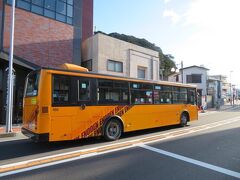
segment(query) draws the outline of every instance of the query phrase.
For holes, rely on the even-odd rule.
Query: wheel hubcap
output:
[[[120,130],[118,124],[117,124],[113,122],[112,122],[108,125],[107,132],[110,137],[114,137],[113,138],[118,136]]]
[[[184,115],[182,115],[181,122],[182,124],[186,124],[187,122],[187,117]]]

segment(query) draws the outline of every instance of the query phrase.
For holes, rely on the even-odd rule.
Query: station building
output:
[[[26,75],[32,70],[42,67],[55,67],[60,64],[65,63],[71,63],[81,65],[81,51],[82,41],[92,36],[93,32],[93,0],[16,0],[15,25],[14,58],[14,63],[13,67],[15,71],[14,96],[13,123],[21,122],[22,114],[22,102],[25,79]],[[10,0],[0,0],[0,124],[5,124],[5,111],[7,91],[7,82],[8,54],[10,43],[11,6],[12,1]]]

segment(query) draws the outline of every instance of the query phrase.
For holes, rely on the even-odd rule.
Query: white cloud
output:
[[[172,23],[176,24],[178,21],[179,23],[179,21],[181,18],[181,16],[177,14],[177,13],[172,10],[165,10],[163,13],[163,17],[170,17],[171,21],[172,21]]]
[[[172,1],[170,0],[164,0],[165,5],[166,4]]]
[[[239,9],[240,5],[240,0],[194,0],[191,4],[189,9],[182,15],[177,16],[173,14],[169,13],[169,17],[171,17],[173,22],[178,22],[181,16],[181,23],[183,20],[183,28],[190,28],[195,31],[187,37],[183,42],[179,43],[179,46],[175,48],[176,55],[175,56],[184,61],[186,65],[190,65],[194,64],[198,65],[203,64],[209,68],[211,74],[222,74],[229,75],[230,70],[233,70],[235,75],[232,79],[235,84],[240,84],[240,70],[239,72],[240,64],[240,55],[239,51],[240,43],[240,20],[239,22],[240,13]],[[176,21],[173,16],[176,16]]]

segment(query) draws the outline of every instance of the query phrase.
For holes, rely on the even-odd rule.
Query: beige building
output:
[[[159,80],[159,69],[160,65],[159,58],[159,52],[155,51],[130,43],[99,33],[90,38],[83,42],[82,48],[82,52],[83,66],[88,68],[90,71],[98,73],[113,75],[135,78],[145,79],[150,80]]]

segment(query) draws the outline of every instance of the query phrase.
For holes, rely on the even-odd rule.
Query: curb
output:
[[[0,138],[2,138],[15,137],[16,136],[16,132],[11,132],[9,133],[0,133]]]

